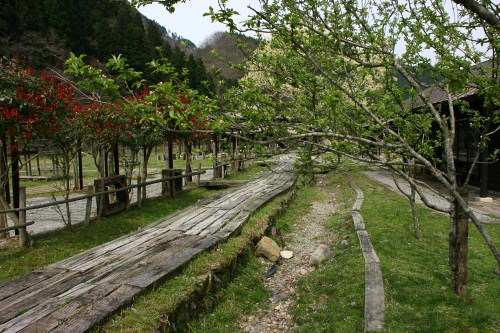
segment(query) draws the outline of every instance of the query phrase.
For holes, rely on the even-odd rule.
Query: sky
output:
[[[169,30],[191,41],[199,47],[204,40],[214,32],[226,30],[225,26],[219,23],[211,23],[210,17],[203,17],[203,14],[209,11],[209,6],[217,8],[218,4],[217,0],[191,0],[184,3],[180,3],[175,6],[176,10],[173,14],[169,13],[162,5],[156,3],[138,8],[141,13],[150,19],[154,20]],[[240,13],[244,17],[248,15],[251,11],[247,7],[249,4],[255,7],[258,6],[259,1],[255,0],[229,0],[229,7],[234,9]]]

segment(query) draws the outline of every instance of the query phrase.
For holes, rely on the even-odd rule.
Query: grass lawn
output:
[[[381,260],[386,297],[386,332],[482,332],[489,333],[500,332],[500,279],[492,273],[496,266],[496,262],[485,243],[472,225],[470,231],[469,294],[465,297],[456,296],[451,287],[451,273],[448,263],[448,217],[420,206],[420,219],[424,240],[416,240],[413,235],[411,209],[406,199],[388,190],[359,172],[352,172],[353,177],[364,192],[365,196],[362,213],[373,244]],[[353,226],[350,209],[354,201],[354,193],[341,173],[329,174],[332,180],[332,190],[340,207],[328,225],[332,233],[339,235],[339,239],[349,235],[350,243],[344,247],[338,244],[334,250],[335,258],[299,281],[295,296],[296,305],[293,311],[293,319],[297,326],[296,332],[364,332],[364,261]],[[194,323],[190,324],[193,332],[242,332],[233,324],[243,312],[236,304],[247,300],[233,290],[247,290],[249,296],[258,291],[262,295],[259,307],[268,307],[266,294],[260,292],[262,285],[257,278],[236,281],[223,292],[224,301],[209,315]],[[276,222],[286,231],[294,219],[305,213],[314,197],[311,187],[299,190],[296,201],[285,215]],[[500,245],[500,228],[496,226],[487,226],[491,237]],[[260,271],[254,267],[251,272]]]

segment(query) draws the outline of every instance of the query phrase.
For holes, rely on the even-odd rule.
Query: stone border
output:
[[[364,321],[365,323],[364,332],[379,332],[384,330],[385,322],[385,296],[380,261],[370,240],[369,234],[366,230],[364,221],[360,211],[365,195],[349,175],[349,184],[357,192],[357,198],[351,210],[353,221],[363,254],[365,261],[365,308]]]

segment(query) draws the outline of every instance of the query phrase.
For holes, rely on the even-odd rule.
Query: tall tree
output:
[[[278,42],[283,56],[275,51],[256,59],[261,68],[267,69],[266,74],[274,76],[273,83],[264,87],[251,81],[245,82],[240,92],[234,93],[236,113],[244,108],[246,117],[264,133],[283,137],[273,140],[309,140],[311,144],[367,162],[382,165],[405,179],[425,199],[422,184],[410,177],[400,167],[422,166],[445,188],[444,197],[449,204],[449,208],[438,207],[427,199],[423,201],[430,207],[448,212],[452,221],[450,232],[450,265],[452,269],[454,287],[457,293],[464,294],[467,289],[467,225],[463,218],[463,214],[470,218],[487,243],[500,266],[500,253],[479,219],[470,208],[464,195],[469,180],[489,139],[499,129],[499,101],[500,91],[498,57],[499,33],[496,25],[487,23],[482,16],[449,2],[422,0],[408,2],[402,1],[314,1],[300,2],[284,0],[260,1],[261,8],[252,8],[254,15],[239,26],[231,19],[234,12],[224,0],[219,11],[211,10],[212,18],[227,24],[232,31],[252,31],[269,34]],[[470,168],[459,179],[455,150],[457,134],[457,118],[468,118],[478,136]],[[479,111],[458,102],[459,97],[477,90],[484,102]],[[419,79],[418,69],[430,67],[437,82],[431,85]],[[285,98],[278,96],[286,85],[290,86],[293,98]],[[483,1],[484,7],[498,17],[497,8],[489,1]],[[433,99],[438,90],[444,97],[444,104],[436,105]],[[398,77],[402,77],[411,85],[402,88],[398,83]],[[330,139],[331,145],[321,145],[317,137]],[[484,58],[490,58],[488,62],[478,65]],[[483,33],[483,37],[477,37],[478,30]],[[308,97],[312,104],[305,103]]]

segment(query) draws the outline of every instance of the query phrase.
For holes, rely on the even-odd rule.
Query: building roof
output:
[[[429,87],[421,91],[421,94],[405,100],[404,105],[405,108],[416,108],[424,106],[426,104],[420,95],[423,95],[427,97],[431,104],[438,104],[449,100],[447,91],[440,86],[444,82],[441,82],[436,85]],[[487,69],[492,68],[493,62],[489,60],[476,65],[471,71],[472,75],[475,77],[486,75],[491,77],[492,71]],[[452,102],[453,101],[476,95],[479,91],[479,87],[474,82],[470,82],[468,88],[461,92],[455,93],[451,95]]]

